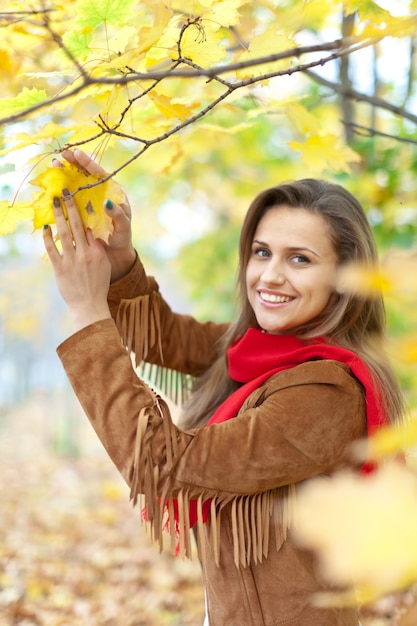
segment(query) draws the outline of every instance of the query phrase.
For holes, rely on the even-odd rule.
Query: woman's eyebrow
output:
[[[291,252],[299,251],[297,252],[305,251],[309,252],[315,256],[320,258],[319,254],[313,250],[305,246],[290,246],[286,249]],[[252,244],[256,244],[261,245],[266,247],[270,247],[271,246],[267,243],[256,239],[254,239],[252,243]]]
[[[318,257],[320,257],[320,255],[318,253],[311,249],[305,246],[292,246],[287,248],[290,251],[307,251]]]

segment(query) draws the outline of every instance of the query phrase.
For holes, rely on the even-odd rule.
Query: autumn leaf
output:
[[[291,38],[286,35],[278,33],[274,27],[261,34],[254,37],[251,41],[247,50],[239,56],[239,62],[250,61],[254,61],[259,58],[265,57],[292,49],[297,47],[297,43]],[[290,65],[290,58],[279,61],[257,65],[237,71],[237,78],[244,79],[265,74],[270,72],[288,68]]]
[[[313,133],[316,134],[320,132],[320,120],[311,113],[308,109],[298,102],[293,101],[286,103],[283,107],[283,112],[296,128],[300,129],[305,134]]]
[[[136,0],[79,0],[76,4],[76,9],[78,16],[77,20],[80,25],[87,25],[93,28],[103,22],[110,24],[119,24],[127,19]]]
[[[293,141],[288,142],[289,146],[300,153],[303,161],[310,171],[319,173],[326,169],[331,169],[334,171],[342,171],[350,173],[351,169],[349,163],[359,162],[361,157],[349,147],[341,145],[340,139],[336,136],[331,134],[321,135],[314,134],[308,137],[305,143]]]
[[[365,295],[373,295],[377,293],[389,294],[392,290],[394,285],[393,278],[388,272],[378,268],[374,268],[364,267],[359,264],[354,264],[343,267],[340,271],[338,282],[338,287],[343,291]]]
[[[190,60],[194,63],[205,68],[221,61],[226,57],[227,53],[223,34],[214,26],[209,22],[205,22],[201,20],[190,24],[183,32],[180,45],[181,51],[181,56]],[[175,50],[172,56],[178,56]]]
[[[240,14],[239,9],[244,5],[248,3],[248,0],[206,0],[203,5],[210,7],[210,12],[203,14],[203,19],[210,19],[213,23],[223,27],[229,27],[238,24],[240,20]]]
[[[21,222],[32,220],[34,215],[34,211],[31,202],[16,202],[12,204],[9,201],[5,200],[0,202],[0,236],[7,235],[15,231],[17,225]]]
[[[395,454],[405,449],[417,446],[417,417],[414,418],[400,425],[395,425],[382,429],[373,436],[367,443],[367,454],[371,460],[379,460],[385,456]]]
[[[154,89],[149,93],[149,97],[153,102],[159,111],[167,118],[176,118],[182,121],[188,118],[192,114],[192,110],[185,105],[178,102],[162,94],[157,93]]]
[[[327,599],[328,604],[368,603],[388,592],[404,588],[417,580],[417,542],[415,530],[417,523],[417,476],[404,466],[396,463],[388,463],[373,474],[365,478],[353,473],[347,473],[331,478],[318,478],[300,490],[297,500],[297,521],[294,532],[300,544],[317,552],[321,568],[325,578],[335,586],[347,587],[350,591],[340,595],[330,595]]]
[[[149,50],[160,38],[167,27],[172,16],[172,11],[166,4],[158,3],[153,8],[153,26],[145,26],[139,30],[139,39],[137,53],[141,54]]]
[[[90,46],[93,36],[92,29],[87,27],[81,30],[72,29],[65,33],[63,37],[63,42],[66,47],[74,57],[81,60],[87,58],[90,53]],[[60,51],[59,52],[58,58],[65,60],[65,62],[71,66],[71,61],[66,57],[68,56]]]
[[[15,114],[32,107],[45,101],[47,96],[45,90],[41,90],[34,88],[27,88],[25,86],[17,96],[0,99],[0,113],[2,117],[4,117]]]
[[[112,220],[104,211],[104,204],[107,198],[117,203],[125,201],[125,196],[120,186],[111,179],[98,184],[100,177],[93,175],[85,175],[72,165],[66,163],[61,167],[54,167],[46,169],[40,176],[30,182],[34,185],[40,187],[42,191],[36,194],[33,204],[34,216],[34,228],[40,228],[44,225],[55,223],[52,207],[54,198],[62,196],[62,190],[66,188],[75,195],[75,200],[85,228],[90,228],[96,238],[100,238],[107,242],[113,230]],[[87,185],[95,185],[89,188],[78,190]]]
[[[400,300],[410,299],[415,303],[417,288],[417,255],[407,250],[401,251],[392,249],[382,260],[380,267],[376,268],[365,267],[360,264],[347,265],[339,272],[339,288],[348,290],[353,293],[365,295],[382,292],[384,296]]]

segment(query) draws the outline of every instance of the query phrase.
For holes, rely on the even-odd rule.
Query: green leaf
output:
[[[94,28],[103,22],[118,25],[123,22],[127,21],[130,16],[132,7],[136,0],[78,0],[76,7],[78,14],[77,24],[89,26]]]
[[[66,47],[72,54],[75,58],[79,59],[83,59],[88,56],[90,52],[89,45],[92,39],[92,33],[85,30],[81,32],[75,30],[71,30],[64,34],[63,38],[63,42]],[[60,50],[59,52],[61,57],[65,54]]]
[[[45,90],[39,90],[35,88],[29,89],[25,87],[17,96],[8,98],[0,99],[0,105],[1,117],[7,117],[13,115],[37,105],[45,101],[47,97]]]

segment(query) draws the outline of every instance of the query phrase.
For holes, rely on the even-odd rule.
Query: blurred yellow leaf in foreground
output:
[[[417,580],[417,476],[403,465],[393,462],[382,465],[375,473],[365,477],[352,473],[344,473],[330,479],[323,477],[317,478],[301,489],[297,504],[297,517],[294,531],[300,544],[317,552],[324,577],[334,585],[348,588],[348,592],[316,599],[319,603],[325,601],[332,604],[357,603],[370,603],[384,594],[404,588]]]
[[[394,454],[408,447],[417,447],[417,416],[412,419],[399,425],[394,425],[388,428],[382,429],[367,441],[367,449],[371,459],[378,460],[387,455]]]

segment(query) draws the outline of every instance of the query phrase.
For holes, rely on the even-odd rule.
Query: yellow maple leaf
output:
[[[354,264],[346,266],[339,272],[339,287],[354,293],[365,294],[371,294],[380,291],[387,297],[403,303],[410,302],[415,305],[417,289],[417,254],[412,250],[401,250],[391,249],[384,256],[379,267],[372,268]],[[410,344],[410,355],[414,347]]]
[[[396,424],[386,428],[382,429],[373,435],[367,442],[367,451],[369,458],[378,460],[385,456],[395,454],[407,448],[415,447],[417,444],[417,415],[414,418],[404,423],[398,425]]]
[[[287,144],[295,150],[300,152],[302,160],[309,170],[313,172],[319,173],[326,169],[350,173],[351,170],[349,164],[351,162],[356,162],[360,161],[360,156],[347,146],[343,146],[337,136],[329,134],[327,135],[312,135],[308,137],[305,143],[291,141]]]
[[[191,108],[172,99],[164,95],[151,90],[148,95],[155,105],[158,110],[167,118],[176,118],[182,121],[184,121],[193,114]]]
[[[417,475],[402,464],[390,462],[383,465],[373,474],[365,478],[353,473],[346,473],[330,478],[317,478],[300,490],[297,498],[296,521],[294,532],[302,545],[317,552],[322,570],[326,578],[335,586],[354,588],[354,592],[344,594],[338,598],[327,597],[329,603],[355,602],[368,603],[385,594],[408,586],[417,579],[417,542],[415,530],[417,522]]]
[[[32,204],[34,212],[34,229],[43,227],[43,225],[55,223],[52,207],[54,198],[62,196],[62,190],[67,188],[71,193],[75,193],[75,200],[84,226],[91,229],[95,237],[107,241],[113,230],[112,220],[104,211],[104,204],[107,198],[117,203],[123,202],[125,198],[124,192],[118,183],[108,180],[98,184],[93,184],[100,181],[101,177],[94,175],[86,175],[70,164],[65,163],[63,167],[50,167],[30,183],[41,188],[40,192],[36,193]],[[78,190],[87,185],[93,185],[94,187]]]
[[[3,236],[12,233],[15,229],[18,223],[33,220],[34,212],[31,202],[16,202],[12,204],[7,200],[5,200],[0,202],[0,236]]]
[[[213,21],[213,23],[218,25],[218,27],[228,27],[239,24],[240,16],[239,9],[244,5],[248,3],[247,0],[205,0],[207,1],[201,3],[201,4],[210,8],[210,11],[203,14],[203,19],[209,19]]]
[[[291,38],[284,34],[277,33],[275,28],[271,28],[261,34],[254,37],[251,41],[247,50],[240,55],[238,59],[239,62],[250,61],[254,61],[257,59],[280,53],[297,47],[297,43]],[[291,59],[287,58],[282,60],[263,64],[241,69],[237,73],[238,79],[244,79],[257,76],[261,76],[268,73],[285,69],[290,67]]]
[[[283,108],[283,111],[285,115],[293,124],[296,127],[304,133],[318,133],[320,130],[320,120],[310,112],[300,103],[292,101],[285,104]]]
[[[392,292],[394,281],[392,276],[386,271],[380,268],[373,268],[365,267],[359,264],[352,264],[344,267],[339,274],[338,287],[342,290],[352,293],[357,293],[363,295],[373,295],[380,292],[387,294]]]
[[[218,63],[226,57],[227,51],[223,33],[217,30],[217,26],[206,21],[200,20],[192,23],[183,31],[180,44],[181,52],[182,57],[189,59],[196,64],[202,67],[207,68],[214,64]],[[173,53],[174,59],[177,55],[177,49]]]
[[[142,27],[139,32],[139,39],[137,52],[140,54],[147,52],[160,38],[167,27],[173,14],[173,10],[163,3],[156,3],[156,5],[152,7],[153,15],[153,25]]]

